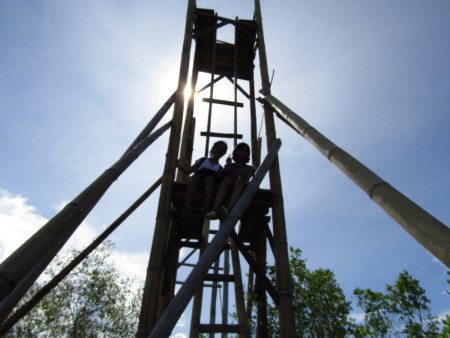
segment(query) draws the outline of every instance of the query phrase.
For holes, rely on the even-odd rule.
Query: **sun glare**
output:
[[[184,95],[185,99],[189,99],[192,93],[191,88],[190,86],[186,86],[184,91]]]

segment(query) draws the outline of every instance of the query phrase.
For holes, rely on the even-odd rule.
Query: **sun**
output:
[[[184,90],[184,97],[185,99],[189,99],[192,94],[191,86],[189,85],[187,85]]]

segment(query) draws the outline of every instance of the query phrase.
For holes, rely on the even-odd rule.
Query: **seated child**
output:
[[[226,164],[223,173],[224,178],[219,187],[213,206],[213,210],[206,215],[206,218],[211,219],[215,219],[220,218],[221,222],[228,216],[228,212],[233,206],[241,194],[248,182],[255,172],[255,167],[246,164],[250,161],[250,147],[245,143],[239,143],[233,151],[232,155],[233,163],[231,162],[231,158],[227,158]],[[227,192],[232,185],[234,188],[232,194],[226,207],[220,207],[222,204]]]
[[[210,210],[210,204],[212,200],[213,190],[214,184],[218,184],[220,181],[223,168],[219,163],[219,159],[226,153],[227,149],[226,143],[222,141],[216,141],[213,145],[210,151],[210,158],[203,157],[197,160],[193,165],[186,168],[178,164],[178,168],[185,173],[188,174],[195,173],[188,180],[188,185],[186,194],[184,207],[182,211],[182,217],[186,217],[191,208],[194,196],[201,181],[204,185],[204,200],[202,209],[204,213]]]

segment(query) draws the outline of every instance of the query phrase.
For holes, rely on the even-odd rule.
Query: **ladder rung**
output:
[[[242,107],[244,106],[243,103],[231,101],[214,99],[207,98],[203,98],[202,101],[204,102],[218,104],[233,106]]]
[[[199,324],[198,327],[198,332],[201,333],[240,333],[240,326],[238,325],[222,324]]]
[[[183,266],[192,267],[198,266],[196,265],[198,264],[185,263],[179,265]],[[217,267],[217,268],[212,266],[211,268],[210,266],[210,269],[215,270],[222,271],[223,269],[224,268]]]
[[[201,132],[201,136],[219,137],[222,138],[233,138],[242,139],[244,135],[240,134],[220,133],[209,132]]]
[[[215,284],[203,284],[203,287],[218,288],[222,288],[222,285],[218,284],[214,285]],[[181,285],[185,284],[183,283],[185,282],[177,281],[176,280],[176,284]]]
[[[234,275],[227,274],[208,274],[205,276],[205,280],[210,281],[215,281],[230,282],[234,282]]]

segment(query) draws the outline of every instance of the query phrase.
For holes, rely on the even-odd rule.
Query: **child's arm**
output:
[[[184,173],[189,175],[194,172],[197,168],[198,167],[198,163],[196,161],[193,166],[187,165],[186,161],[184,160],[179,160],[177,165],[178,169],[182,171]]]
[[[250,178],[254,175],[255,171],[254,167],[251,167],[251,168],[247,173],[244,178],[247,182],[249,182]]]

